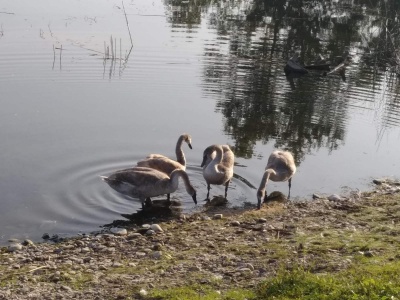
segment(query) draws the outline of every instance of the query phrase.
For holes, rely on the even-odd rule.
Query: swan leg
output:
[[[210,188],[210,184],[207,184],[207,191],[208,189],[206,200],[210,199],[209,198]]]
[[[167,194],[167,202],[170,206],[171,202],[170,199],[170,194]]]
[[[288,181],[289,188],[288,199],[290,199],[290,195],[291,185],[291,177]]]
[[[226,182],[225,187],[225,198],[227,198],[227,193],[230,181],[230,180]]]
[[[150,197],[149,197],[144,200],[146,201],[142,201],[142,209],[144,209],[146,207],[150,207],[152,206],[152,202]]]

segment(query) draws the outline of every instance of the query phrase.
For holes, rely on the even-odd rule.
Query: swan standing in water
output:
[[[150,168],[155,169],[168,175],[170,175],[174,170],[179,169],[185,171],[186,169],[186,161],[185,156],[183,152],[182,147],[183,142],[187,143],[190,149],[192,149],[191,140],[191,136],[188,134],[182,134],[179,138],[177,142],[175,151],[177,159],[176,161],[165,156],[160,154],[151,154],[145,159],[137,163],[137,167],[146,167]]]
[[[266,194],[266,186],[269,180],[277,182],[281,182],[288,181],[289,189],[288,199],[290,198],[291,180],[296,171],[296,167],[293,156],[290,152],[277,150],[273,152],[269,157],[265,171],[261,181],[260,186],[257,192],[258,204],[258,209],[260,209],[262,201],[264,201]]]
[[[192,196],[194,203],[197,204],[196,195],[196,191],[190,182],[187,173],[182,170],[175,170],[169,175],[154,169],[142,167],[134,167],[128,169],[120,170],[113,173],[107,177],[102,176],[102,178],[110,187],[119,192],[134,198],[139,198],[142,203],[142,207],[144,207],[144,203],[151,204],[151,199],[149,198],[164,194],[168,194],[168,202],[169,200],[169,194],[174,192],[177,190],[179,182],[179,177],[183,179],[187,193]]]
[[[211,145],[204,150],[203,155],[203,160],[201,166],[203,169],[203,176],[207,183],[207,199],[209,199],[210,185],[225,185],[225,199],[227,196],[227,192],[230,180],[233,176],[234,154],[228,145]]]

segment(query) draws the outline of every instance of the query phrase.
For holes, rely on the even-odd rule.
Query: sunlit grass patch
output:
[[[233,289],[228,291],[222,292],[219,291],[206,286],[200,286],[194,285],[192,286],[176,287],[164,290],[154,290],[150,292],[148,296],[143,299],[156,300],[164,300],[216,300],[257,300],[255,293],[249,290],[245,289]]]
[[[346,270],[331,274],[313,274],[306,270],[299,269],[290,271],[284,270],[279,271],[275,277],[268,279],[260,285],[257,291],[258,295],[257,299],[327,299],[331,300],[340,299],[397,299],[400,295],[400,279],[398,272],[400,265],[399,261],[391,263],[381,264],[366,264],[360,261],[358,264]]]

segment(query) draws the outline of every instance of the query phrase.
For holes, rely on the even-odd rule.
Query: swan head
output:
[[[215,154],[216,148],[220,147],[217,145],[211,145],[204,150],[203,155],[203,160],[201,164],[201,167],[205,167],[206,166],[214,159],[216,155]]]
[[[258,189],[257,193],[257,197],[258,201],[257,208],[259,209],[261,208],[261,204],[264,200],[266,195],[266,193],[265,189]]]
[[[182,137],[183,137],[183,141],[187,143],[190,149],[192,149],[191,140],[191,136],[188,134],[183,134]]]
[[[193,200],[196,205],[197,205],[197,201],[196,197],[197,193],[195,189],[191,186],[187,187],[186,189],[188,193],[189,194],[191,195]]]

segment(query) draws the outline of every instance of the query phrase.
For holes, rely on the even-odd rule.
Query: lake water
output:
[[[369,190],[372,178],[399,175],[400,119],[399,79],[390,65],[378,65],[371,54],[372,46],[381,32],[374,21],[373,8],[362,5],[351,7],[331,4],[297,9],[295,0],[267,7],[259,1],[236,2],[135,0],[122,2],[118,1],[41,0],[37,1],[0,1],[0,140],[0,245],[10,238],[30,238],[38,242],[45,231],[51,234],[75,234],[94,230],[140,208],[140,203],[118,194],[101,180],[100,176],[131,166],[150,153],[160,153],[173,157],[176,141],[181,133],[191,133],[193,150],[184,145],[190,179],[198,192],[199,204],[196,208],[182,186],[172,197],[181,201],[184,212],[200,210],[207,192],[200,166],[203,150],[213,143],[232,145],[236,154],[235,176],[228,192],[229,205],[240,206],[247,201],[256,204],[256,191],[269,155],[275,148],[286,148],[295,154],[298,170],[292,182],[291,199],[311,199],[312,194],[345,194],[354,189]],[[323,76],[321,72],[313,71],[304,76],[288,79],[282,70],[293,50],[301,51],[301,59],[308,64],[320,53],[327,57],[336,58],[348,50],[353,58],[343,78],[337,74]],[[287,193],[287,183],[270,183],[266,190]],[[223,194],[223,188],[214,186],[210,195]]]

